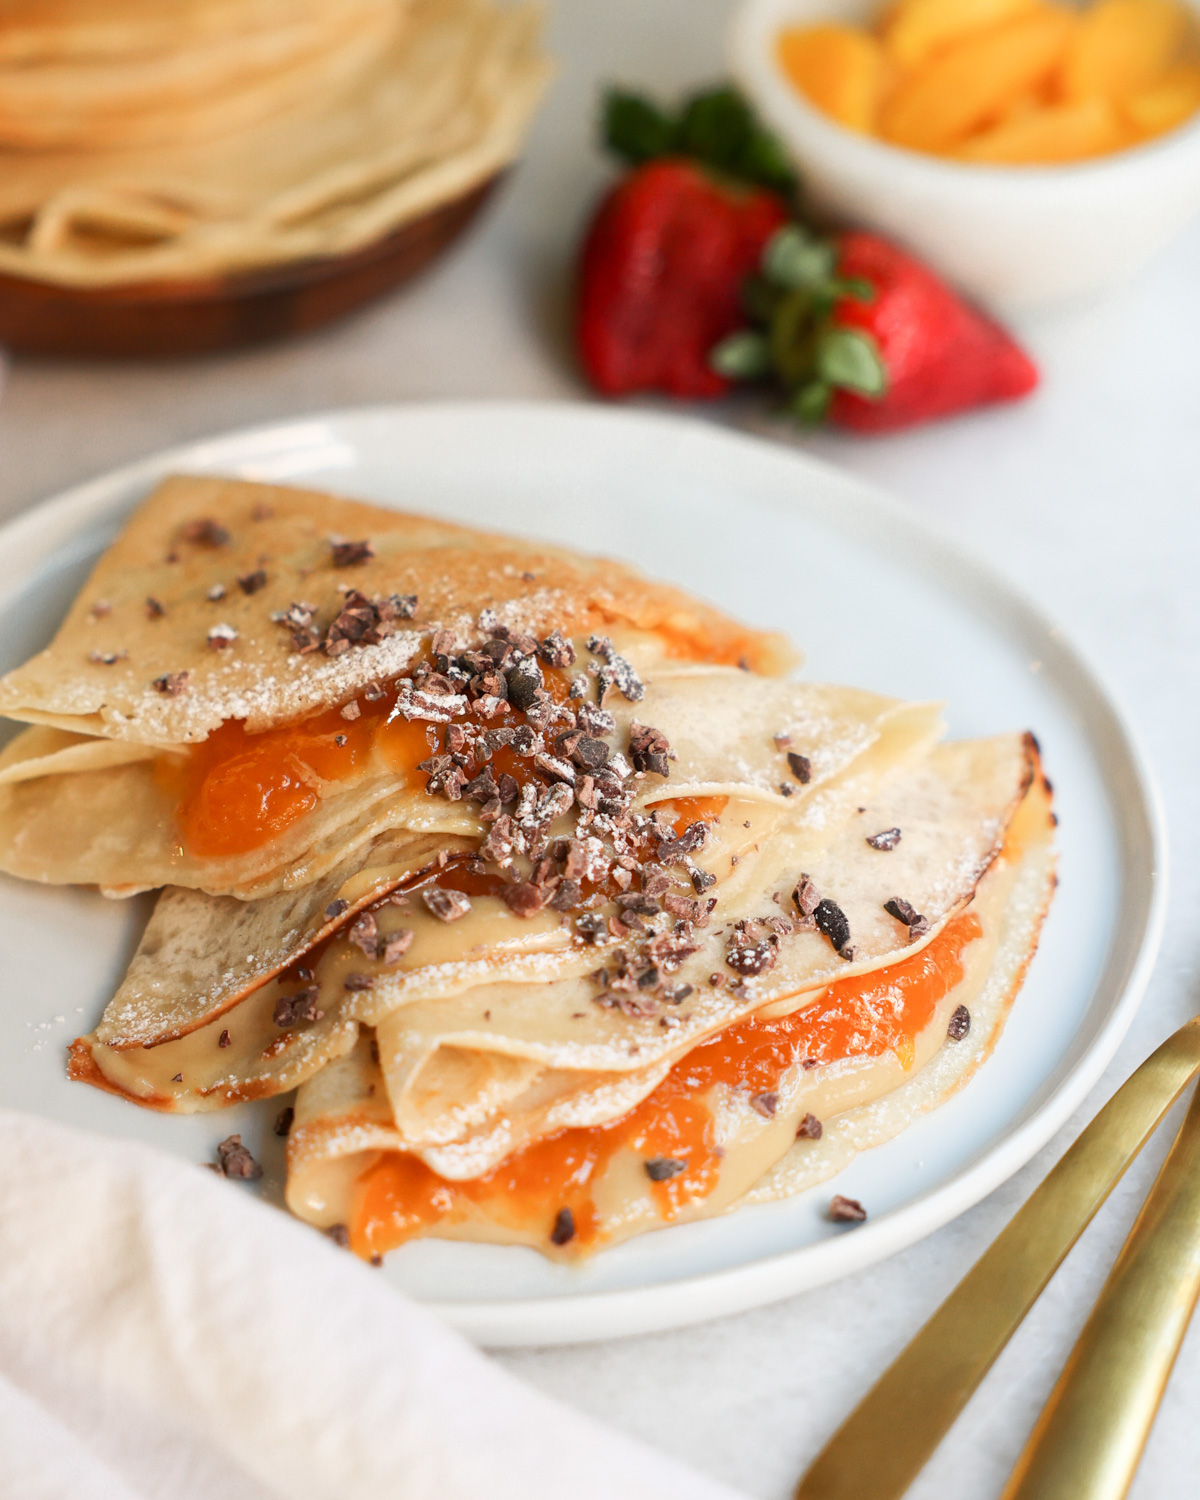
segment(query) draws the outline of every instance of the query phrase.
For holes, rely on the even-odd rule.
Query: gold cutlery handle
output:
[[[1198,1091],[1179,1133],[1008,1484],[1001,1500],[1122,1500],[1129,1487],[1200,1291],[1200,1095]]]
[[[1061,1262],[1168,1109],[1200,1067],[1200,1020],[1198,1016],[1174,1033],[1135,1072],[1110,1099],[980,1259],[832,1436],[796,1488],[797,1500],[897,1500],[913,1481]]]

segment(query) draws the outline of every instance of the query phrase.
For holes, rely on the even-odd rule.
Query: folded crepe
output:
[[[0,758],[0,870],[51,883],[94,883],[116,895],[170,884],[257,898],[322,879],[352,849],[395,827],[452,834],[479,832],[469,801],[428,798],[417,765],[429,755],[432,726],[469,717],[501,730],[513,718],[507,697],[514,666],[453,683],[436,669],[435,643],[462,650],[516,632],[530,652],[507,651],[529,680],[530,703],[546,719],[556,708],[544,681],[565,700],[572,673],[550,665],[545,639],[595,641],[603,656],[584,651],[574,677],[608,686],[633,668],[610,642],[615,634],[657,658],[737,663],[778,672],[795,658],[780,637],[742,628],[709,607],[620,565],[310,492],[226,480],[180,477],[161,484],[104,553],[49,648],[0,680],[0,713],[39,727],[14,739]]]
[[[666,1068],[616,1076],[608,1096],[599,1095],[589,1078],[568,1107],[492,1164],[459,1176],[454,1153],[413,1152],[396,1125],[377,1048],[367,1037],[299,1090],[288,1150],[287,1201],[295,1213],[322,1227],[345,1226],[353,1249],[370,1258],[422,1235],[530,1246],[553,1258],[573,1259],[664,1225],[711,1217],[746,1202],[767,1202],[812,1187],[841,1169],[857,1152],[881,1143],[958,1090],[994,1047],[1034,950],[1054,882],[1048,795],[1041,780],[1028,791],[1000,854],[980,880],[973,901],[912,955],[805,995],[780,1017],[767,1005],[709,1037]]]
[[[209,1111],[297,1090],[286,1199],[302,1218],[345,1231],[365,1256],[426,1234],[528,1244],[550,1255],[577,1256],[672,1221],[720,1213],[742,1199],[808,1183],[946,1096],[992,1046],[1033,950],[1053,879],[1049,793],[1031,735],[941,744],[940,710],[837,685],[786,680],[791,648],[623,565],[303,491],[215,479],[173,478],[157,489],[103,556],[48,649],[0,681],[0,710],[29,725],[0,757],[0,869],[42,881],[92,883],[111,894],[164,888],[124,980],[96,1028],[71,1046],[70,1075],[158,1111]]]
[[[608,901],[596,900],[574,921],[548,903],[518,916],[477,869],[432,864],[406,887],[453,892],[463,905],[452,923],[397,889],[409,872],[361,871],[338,888],[339,916],[330,923],[322,886],[285,953],[263,933],[245,961],[237,956],[249,924],[228,927],[226,941],[205,942],[177,918],[181,895],[198,919],[216,914],[210,897],[168,891],[125,980],[94,1034],[74,1044],[75,1071],[162,1109],[200,1110],[296,1085],[337,1051],[344,1050],[347,1020],[380,1026],[398,1008],[418,1026],[427,1015],[444,1019],[453,1030],[435,1044],[527,1055],[596,1053],[596,1069],[628,1068],[631,1042],[617,1036],[633,1020],[618,1006],[604,1016],[599,1038],[566,1021],[592,993],[585,976],[622,940],[611,930],[674,909],[709,927],[694,891],[696,880],[726,916],[749,916],[760,904],[764,878],[779,895],[780,868],[803,855],[815,869],[832,830],[831,808],[850,808],[909,745],[915,722],[925,743],[938,725],[935,712],[875,699],[880,732],[812,796],[770,801],[726,795],[711,811],[703,848],[661,871],[657,896],[615,892]],[[278,1071],[284,1043],[271,1019],[298,989],[310,990],[321,1020],[305,1030],[305,1069]],[[660,962],[673,970],[722,962],[720,944],[690,936]],[[963,855],[960,825],[933,831],[939,875]],[[470,1020],[462,1037],[452,1034],[460,1011],[471,1017],[491,1006],[496,1018],[486,1038]],[[975,856],[982,863],[1003,807],[986,806]],[[563,818],[547,830],[548,842],[567,844],[562,863],[581,853]],[[1024,772],[1024,759],[1010,757],[999,776],[998,796],[1010,802],[1016,793],[1004,771]],[[500,1034],[501,1020],[515,1010],[531,1035]],[[410,1064],[423,1052],[411,1031],[397,1048]],[[923,841],[914,827],[904,863],[922,863]],[[654,805],[657,816],[700,800],[686,795]],[[715,1000],[711,1020],[718,1023],[734,1000],[731,994]],[[253,904],[273,926],[277,900]],[[812,956],[820,970],[830,959],[823,942]],[[978,805],[952,811],[980,821]],[[844,876],[841,897],[858,917]],[[892,944],[895,924],[888,920],[881,941]],[[976,801],[992,787],[971,787]],[[459,1089],[454,1107],[470,1107]],[[670,833],[683,832],[678,811]]]

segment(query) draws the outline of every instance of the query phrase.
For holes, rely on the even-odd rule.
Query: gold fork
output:
[[[1200,1069],[1200,1017],[1193,1018],[1164,1042],[1109,1100],[1000,1235],[831,1437],[797,1487],[795,1500],[897,1500],[912,1483],[1070,1249],[1173,1103]],[[1198,1095],[1006,1489],[1002,1500],[1120,1500],[1129,1485],[1200,1287],[1200,1101]]]

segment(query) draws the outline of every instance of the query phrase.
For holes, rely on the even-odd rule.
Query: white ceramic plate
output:
[[[158,477],[180,469],[296,483],[625,557],[757,624],[782,627],[806,649],[808,673],[907,697],[945,699],[954,736],[1032,727],[1041,740],[1061,819],[1061,884],[1034,964],[995,1055],[962,1093],[892,1142],[859,1158],[834,1182],[787,1203],[741,1210],[712,1222],[667,1228],[600,1255],[581,1269],[552,1265],[531,1250],[424,1241],[392,1254],[383,1275],[487,1344],[562,1342],[644,1331],[728,1313],[828,1281],[910,1244],[973,1204],[1029,1159],[1076,1107],[1110,1058],[1142,993],[1158,941],[1165,891],[1164,849],[1155,795],[1128,728],[1086,665],[1045,620],[1005,584],[859,480],[780,447],[690,421],[570,405],[419,405],[317,417],[182,447],[90,483],[27,514],[0,533],[0,667],[16,664],[48,639],[96,554]],[[282,1151],[269,1130],[278,1102],[210,1116],[163,1117],[64,1079],[64,1045],[95,1022],[125,966],[148,910],[146,900],[113,904],[89,892],[4,882],[0,919],[7,997],[0,1020],[0,1100],[93,1131],[136,1138],[195,1160],[210,1160],[217,1140],[239,1128],[269,1167],[263,1190],[278,1199]],[[865,1201],[871,1220],[850,1230],[829,1225],[821,1213],[834,1189]]]

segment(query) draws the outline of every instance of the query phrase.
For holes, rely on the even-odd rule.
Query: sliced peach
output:
[[[1038,8],[1040,0],[899,0],[898,4],[884,16],[881,29],[887,51],[898,67],[907,69],[918,65],[933,53],[981,28],[992,26]]]
[[[1064,99],[1103,97],[1115,100],[1153,87],[1178,56],[1193,25],[1187,7],[1176,0],[1099,0],[1084,13],[1064,59],[1059,86]]]
[[[876,38],[863,30],[830,24],[784,30],[778,40],[778,60],[791,83],[824,113],[846,127],[863,133],[873,130],[884,74],[884,51]]]
[[[956,153],[961,159],[979,163],[1025,165],[1051,164],[1083,159],[1118,150],[1133,143],[1133,132],[1120,119],[1114,106],[1105,99],[1089,99],[1071,103],[1022,109],[967,141]]]
[[[934,55],[899,82],[881,111],[882,134],[893,142],[917,150],[939,153],[952,151],[971,134],[1002,116],[1020,96],[1040,87],[1057,69],[1079,20],[1073,12],[1060,7],[1044,6],[1029,14],[981,31]]]
[[[1179,64],[1167,71],[1157,83],[1150,88],[1125,98],[1121,105],[1122,112],[1139,135],[1144,138],[1156,136],[1178,127],[1200,110],[1200,63]]]

